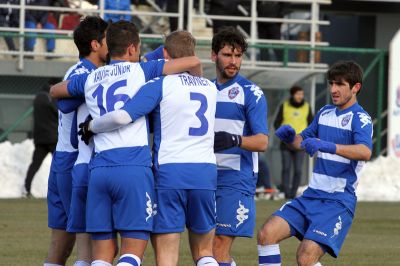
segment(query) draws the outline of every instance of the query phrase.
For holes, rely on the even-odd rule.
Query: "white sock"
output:
[[[236,264],[234,260],[233,261],[233,257],[232,259],[231,266],[236,266]]]
[[[140,266],[141,264],[141,259],[137,256],[133,254],[123,254],[119,259],[117,265],[115,266]]]
[[[210,256],[204,256],[206,257],[202,257],[197,261],[196,266],[201,266],[205,265],[210,266],[217,266],[219,265],[217,261],[212,257]]]
[[[113,265],[105,261],[101,260],[96,260],[92,262],[91,265],[92,266],[111,266]]]
[[[314,263],[314,266],[321,266],[323,265],[319,262],[318,261],[315,265]]]
[[[280,266],[281,264],[281,260],[279,244],[276,244],[272,245],[258,245],[259,265],[260,266]]]
[[[45,263],[44,263],[43,266],[63,266],[59,264]]]
[[[74,266],[90,266],[90,263],[80,260],[76,261],[75,262],[73,265]]]

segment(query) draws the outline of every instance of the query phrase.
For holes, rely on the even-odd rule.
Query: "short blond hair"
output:
[[[178,30],[172,32],[166,36],[164,46],[166,50],[171,58],[177,58],[189,56],[194,56],[195,54],[195,49],[196,41],[192,34],[190,32],[182,30]]]

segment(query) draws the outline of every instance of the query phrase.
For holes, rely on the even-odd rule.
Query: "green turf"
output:
[[[358,203],[356,218],[342,249],[339,259],[334,259],[327,255],[322,260],[323,265],[400,265],[400,203]],[[10,200],[0,200],[0,266],[28,265],[42,265],[48,249],[50,235],[47,226],[47,212],[46,201],[42,199],[14,199]],[[237,239],[234,245],[232,253],[238,266],[257,265],[256,239]],[[257,228],[259,228],[266,217],[282,205],[281,201],[263,201],[257,201]],[[281,249],[283,265],[295,265],[295,254],[298,243],[297,239],[290,239],[281,243]],[[180,266],[192,265],[186,234],[183,234],[181,244]],[[148,247],[144,264],[146,266],[154,265],[153,253],[150,246]],[[73,265],[73,254],[67,265]]]

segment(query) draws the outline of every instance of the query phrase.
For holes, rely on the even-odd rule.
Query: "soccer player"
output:
[[[218,178],[216,198],[217,202],[217,224],[216,235],[213,247],[215,257],[221,266],[236,265],[229,252],[236,237],[252,237],[255,224],[255,207],[254,196],[257,182],[258,164],[258,153],[266,150],[268,145],[267,106],[266,100],[262,91],[259,87],[239,74],[243,55],[247,47],[247,43],[243,35],[233,27],[222,28],[212,39],[212,59],[215,64],[217,77],[215,81],[218,91],[215,127],[215,149],[218,169]]]
[[[91,172],[88,188],[86,217],[88,222],[86,230],[92,234],[93,258],[92,266],[108,266],[112,264],[116,247],[114,243],[115,232],[119,232],[121,236],[121,255],[117,265],[140,265],[153,223],[154,182],[151,167],[151,155],[148,143],[148,126],[146,117],[141,117],[133,123],[111,132],[99,133],[94,136],[95,154],[91,161]],[[137,29],[134,24],[126,21],[119,21],[108,26],[106,39],[111,60],[109,65],[100,68],[87,75],[78,76],[69,82],[60,83],[52,87],[51,91],[52,97],[84,96],[91,116],[96,118],[114,110],[122,108],[127,101],[135,95],[138,90],[145,82],[163,74],[179,73],[188,70],[196,74],[201,74],[201,65],[199,59],[194,56],[166,61],[154,61],[138,64],[140,52],[140,41]]]
[[[204,78],[195,77],[186,73],[181,73],[152,80],[142,87],[135,96],[120,109],[106,114],[83,125],[84,131],[90,130],[96,133],[113,130],[137,120],[155,109],[153,115],[154,127],[154,166],[156,194],[154,223],[152,241],[156,254],[156,261],[158,266],[178,265],[180,233],[184,231],[186,225],[189,230],[189,239],[193,258],[197,266],[203,265],[218,266],[212,254],[212,246],[216,223],[215,216],[215,196],[217,173],[215,156],[213,151],[214,139],[214,130],[217,90],[212,82]],[[175,31],[168,35],[165,40],[164,59],[171,59],[194,55],[195,45],[195,39],[188,31]]]
[[[327,105],[321,108],[309,126],[297,135],[292,127],[284,124],[276,131],[276,135],[289,146],[298,150],[303,149],[311,156],[317,155],[316,162],[308,188],[304,191],[303,195],[287,202],[268,219],[262,227],[258,234],[259,265],[281,265],[279,242],[292,236],[296,236],[301,242],[298,248],[296,257],[298,265],[322,265],[318,262],[326,252],[336,258],[352,223],[356,205],[356,200],[355,190],[358,183],[359,173],[365,162],[370,159],[372,151],[372,136],[373,130],[371,118],[368,114],[357,102],[356,95],[361,91],[363,75],[361,67],[353,61],[341,61],[332,65],[328,71],[327,76],[333,105]]]
[[[48,225],[51,229],[51,243],[49,249],[47,259],[43,266],[65,265],[66,261],[71,253],[75,240],[75,235],[66,229],[70,218],[70,211],[72,188],[72,179],[71,172],[78,155],[76,134],[77,130],[76,121],[76,109],[81,103],[81,101],[70,100],[68,101],[63,100],[58,102],[59,108],[58,142],[56,148],[52,161],[48,184],[48,193],[47,197],[48,207]],[[74,41],[78,49],[81,60],[68,70],[64,78],[65,80],[75,76],[90,72],[94,69],[103,64],[107,51],[107,47],[105,41],[105,32],[107,27],[107,23],[99,17],[88,16],[82,21],[74,32]],[[84,245],[87,241],[79,235],[77,245],[78,249],[76,266],[82,266],[87,265],[90,261],[90,246]],[[78,215],[84,215],[84,212]]]

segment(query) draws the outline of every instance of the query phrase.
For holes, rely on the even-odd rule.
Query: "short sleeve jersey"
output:
[[[101,116],[108,112],[122,108],[126,102],[132,98],[146,81],[162,75],[164,61],[154,61],[142,63],[133,63],[122,61],[111,61],[109,65],[99,68],[88,75],[82,75],[72,79],[68,86],[68,90],[71,96],[80,97],[84,96],[90,115],[94,118]],[[130,165],[151,166],[151,156],[148,141],[148,125],[146,117],[142,117],[133,123],[114,131],[96,134],[94,137],[95,151],[95,155],[91,163],[91,167],[117,165]]]
[[[330,199],[339,201],[344,204],[353,214],[355,210],[356,198],[355,190],[359,181],[359,174],[365,163],[364,161],[351,160],[335,154],[324,153],[319,151],[317,155],[317,159],[309,185],[302,196],[315,198]],[[372,140],[373,130],[371,118],[367,112],[357,103],[351,106],[351,107],[341,110],[332,105],[328,105],[321,108],[309,126],[300,133],[303,139],[312,138],[317,138],[337,144],[348,145],[362,144],[372,150]]]
[[[240,75],[236,75],[233,79],[223,84],[216,84],[218,89],[217,104],[215,127],[215,132],[222,131],[245,136],[250,136],[258,134],[263,134],[268,135],[267,118],[267,102],[261,89],[253,83]],[[235,147],[216,153],[217,164],[218,168],[218,188],[228,188],[241,191],[250,195],[254,194],[258,175],[258,153],[249,151]]]
[[[54,152],[52,163],[52,170],[58,172],[65,172],[71,170],[75,162],[78,155],[77,148],[76,128],[76,124],[77,115],[76,111],[65,113],[59,110],[58,113],[58,117],[59,121],[58,126],[58,140],[55,153]],[[93,71],[96,67],[93,63],[86,59],[82,59],[77,63],[69,68],[64,77],[64,80],[70,80],[70,79],[84,74],[88,74]],[[65,104],[67,105],[70,103],[66,99]]]

